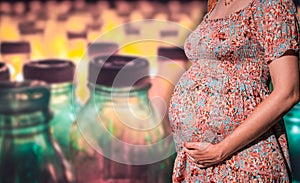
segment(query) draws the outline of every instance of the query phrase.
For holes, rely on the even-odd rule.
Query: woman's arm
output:
[[[186,143],[184,150],[198,163],[204,167],[218,163],[242,148],[251,142],[256,139],[273,126],[277,121],[283,117],[285,113],[289,111],[292,106],[298,102],[300,97],[299,90],[299,71],[298,58],[295,56],[283,56],[269,63],[270,72],[274,89],[272,93],[260,104],[258,105],[247,119],[220,143],[214,145],[210,144],[204,147],[199,143]]]

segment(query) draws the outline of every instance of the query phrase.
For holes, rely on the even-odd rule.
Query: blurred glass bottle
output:
[[[15,41],[19,40],[19,35],[17,27],[18,22],[16,21],[15,20],[13,16],[13,11],[11,2],[3,1],[1,1],[0,4],[0,41]]]
[[[119,45],[115,42],[93,42],[89,44],[88,49],[88,56],[89,60],[93,59],[100,56],[114,55],[118,53],[119,49]]]
[[[194,30],[196,27],[201,21],[203,17],[207,11],[207,1],[199,1],[193,0],[195,1],[191,1],[188,3],[186,3],[186,5],[185,9],[189,9],[189,15],[191,22],[192,22],[191,27],[187,27],[190,28],[192,30]]]
[[[22,71],[23,64],[24,64],[29,61],[30,57],[30,44],[27,42],[1,42],[0,50],[2,58],[2,59],[8,66],[11,74],[11,78],[14,82],[14,80],[20,81],[23,80]]]
[[[26,18],[26,6],[25,2],[19,1],[15,1],[17,2],[13,2],[12,4],[13,18],[14,20],[17,24],[25,20]]]
[[[72,11],[75,12],[79,12],[85,14],[87,9],[88,4],[87,4],[85,0],[74,0],[72,3]]]
[[[88,8],[87,3],[83,0],[76,0],[72,2],[72,8],[68,18],[66,26],[68,42],[68,58],[70,59],[77,65],[84,55],[87,49],[88,41],[88,25],[92,22],[93,18],[91,14],[88,10]]]
[[[68,56],[68,41],[67,37],[66,24],[69,16],[67,12],[63,14],[59,14],[55,19],[51,19],[47,20],[45,27],[44,41],[47,43],[47,48],[45,48],[45,53],[47,58],[59,58],[66,59]]]
[[[51,95],[50,106],[51,110],[54,112],[54,116],[51,121],[51,126],[53,135],[55,139],[58,143],[62,149],[66,157],[68,157],[69,143],[69,135],[73,123],[75,118],[75,109],[72,103],[73,80],[75,69],[75,65],[71,61],[63,60],[59,60],[49,59],[47,60],[43,60],[30,62],[24,65],[23,70],[24,78],[28,80],[39,80],[47,82],[50,86]]]
[[[0,182],[3,183],[13,182],[26,183],[30,182],[35,183],[39,182],[48,183],[57,183],[74,182],[73,174],[60,151],[59,147],[51,137],[49,130],[49,121],[51,118],[51,114],[49,111],[48,106],[50,94],[49,89],[45,87],[45,83],[42,84],[37,81],[26,81],[21,83],[13,82],[0,82],[0,89],[0,145],[1,149],[0,170]]]
[[[154,106],[159,112],[159,114],[165,129],[166,135],[171,135],[172,133],[168,116],[168,111],[171,95],[173,91],[175,85],[178,81],[182,74],[186,71],[187,67],[187,63],[188,61],[183,50],[178,47],[159,47],[158,50],[157,60],[158,62],[158,71],[155,77],[151,79],[152,86],[149,92],[149,97]],[[172,174],[172,170],[174,161],[176,157],[175,153],[164,161],[168,165],[163,175],[167,177]]]
[[[87,84],[88,83],[87,79],[88,75],[88,60],[94,59],[95,58],[99,56],[116,54],[118,52],[119,48],[118,44],[113,42],[92,42],[94,43],[90,43],[87,49],[88,49],[86,57],[84,57],[77,67],[77,73],[81,73],[75,76],[76,90],[76,100],[79,104],[84,105],[88,99],[90,94]]]
[[[131,12],[130,16],[130,20],[133,21],[148,19],[153,19],[155,15],[156,11],[156,9],[154,7],[154,3],[149,1],[143,0],[136,2],[136,8]]]
[[[158,71],[155,77],[151,79],[152,86],[149,92],[149,96],[151,100],[154,104],[155,108],[158,109],[160,115],[164,120],[164,124],[168,130],[168,133],[171,133],[171,129],[169,125],[168,117],[167,112],[170,99],[173,89],[175,85],[178,81],[182,74],[186,71],[187,67],[187,59],[184,52],[182,48],[176,47],[159,47],[157,59],[158,63]]]
[[[90,61],[89,68],[89,86],[91,93],[89,100],[79,113],[71,133],[70,155],[77,174],[77,182],[120,182],[127,183],[158,182],[161,178],[159,172],[165,171],[166,165],[163,161],[158,163],[153,163],[160,153],[168,151],[169,144],[160,143],[165,134],[164,130],[157,116],[148,99],[148,91],[150,84],[148,79],[149,67],[147,60],[141,58],[115,55],[108,57],[98,57]],[[158,143],[157,148],[151,148],[153,143]]]
[[[157,19],[163,21],[167,21],[168,19],[168,10],[165,5],[161,2],[153,2],[155,10],[156,10],[156,15],[155,13],[154,19]]]
[[[9,81],[10,79],[10,75],[9,70],[6,64],[1,62],[0,63],[0,81]]]
[[[38,29],[45,30],[47,22],[49,17],[47,14],[46,8],[47,7],[43,6],[42,2],[38,1],[29,1],[28,4],[28,10],[26,11],[25,18],[24,22],[34,22],[35,25],[34,26]]]
[[[45,58],[44,50],[43,46],[44,48],[44,29],[42,28],[37,28],[35,22],[31,21],[23,21],[25,22],[20,22],[18,26],[20,34],[22,41],[26,41],[30,43],[31,49],[31,54],[30,58],[33,60],[41,59]]]
[[[167,10],[168,12],[169,20],[173,21],[173,20],[169,18],[172,17],[172,16],[177,14],[181,14],[183,10],[182,11],[183,5],[179,0],[171,0],[173,1],[169,1],[167,4]]]
[[[122,26],[122,29],[115,29],[121,32],[120,33],[119,35],[123,35],[117,40],[120,40],[122,44],[121,44],[122,46],[120,50],[121,55],[122,54],[129,55],[134,55],[143,56],[143,47],[142,46],[137,44],[141,39],[141,27],[134,26],[134,24],[124,24],[126,25]]]
[[[163,24],[158,31],[160,32],[160,36],[161,44],[160,46],[168,47],[179,46],[183,45],[185,39],[187,35],[187,30],[179,25],[178,23],[173,23],[175,22],[168,21]]]
[[[29,11],[26,13],[31,13],[38,14],[42,11],[45,11],[45,9],[43,9],[43,5],[41,1],[35,0],[33,1],[29,1],[28,4]]]
[[[116,15],[117,15],[116,23],[119,25],[121,25],[130,21],[130,15],[133,9],[132,4],[130,1],[117,0],[119,1],[114,1]]]
[[[88,43],[87,42],[87,34],[86,30],[83,30],[78,32],[74,31],[69,31],[67,32],[68,44],[68,58],[74,62],[76,66],[80,61],[81,61],[87,48]]]
[[[103,33],[108,32],[112,30],[117,26],[119,26],[118,22],[119,22],[118,18],[117,13],[114,9],[111,8],[111,4],[109,1],[105,0],[102,0],[97,2],[96,7],[101,14],[100,15],[100,19],[102,23],[102,28],[101,33]]]
[[[76,13],[70,15],[68,20],[67,23],[67,30],[68,48],[67,46],[68,54],[68,59],[72,60],[75,65],[76,65],[78,69],[77,76],[78,76],[76,81],[75,81],[78,86],[80,85],[80,88],[76,87],[76,96],[78,96],[79,100],[78,102],[82,104],[86,103],[87,97],[87,92],[80,90],[86,86],[81,85],[86,83],[87,73],[87,61],[88,63],[85,53],[87,49],[88,45],[87,36],[86,17],[86,13],[79,12],[81,13],[76,12]],[[85,15],[85,16],[79,16],[81,15]],[[83,22],[79,24],[78,22]]]
[[[290,155],[292,169],[293,175],[293,182],[296,182],[294,183],[300,182],[300,176],[298,172],[300,172],[300,148],[299,144],[300,140],[300,103],[297,103],[284,117],[285,124],[288,138],[289,151]]]
[[[91,43],[97,39],[101,34],[100,35],[101,31],[101,23],[95,21],[87,25],[88,34],[87,37],[88,37],[87,39],[89,43]]]

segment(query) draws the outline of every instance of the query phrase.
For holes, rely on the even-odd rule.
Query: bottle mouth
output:
[[[102,85],[114,88],[120,88],[129,87],[142,86],[149,82],[149,65],[148,60],[138,57],[119,55],[110,55],[106,56],[100,56],[95,58],[90,61],[89,66],[89,83],[93,83],[98,85]]]
[[[179,34],[178,30],[164,30],[160,32],[160,36],[163,38],[170,37],[177,37]]]
[[[48,83],[57,83],[72,82],[73,80],[74,75],[75,71],[75,67],[74,63],[69,60],[51,59],[45,59],[43,60],[33,61],[25,64],[23,68],[24,78],[30,80],[40,80],[44,81]]]
[[[29,54],[31,50],[30,49],[30,44],[31,43],[23,41],[25,42],[2,42],[0,48],[1,48],[0,52],[2,53],[0,54]]]
[[[179,47],[175,47],[175,46],[173,47],[159,47],[158,50],[159,61],[164,61],[177,60],[181,60],[187,62],[188,60],[185,54],[183,49]]]
[[[35,22],[31,21],[26,21],[28,22],[22,22],[18,25],[19,31],[21,35],[28,35],[39,34],[43,34],[44,32],[44,30],[40,28],[36,28],[35,26]]]
[[[31,81],[27,80],[26,81],[18,82],[0,81],[0,114],[5,115],[12,115],[27,114],[38,111],[48,111],[49,100],[50,96],[50,92],[49,88],[45,82],[35,80]]]
[[[88,55],[90,58],[94,58],[99,56],[108,55],[112,55],[117,53],[119,49],[119,45],[117,43],[113,42],[92,42],[94,43],[90,43],[88,47]]]
[[[68,39],[86,39],[87,37],[87,33],[84,29],[84,31],[78,32],[69,32],[71,31],[67,32],[67,34]]]

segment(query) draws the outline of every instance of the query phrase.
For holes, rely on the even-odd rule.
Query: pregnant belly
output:
[[[169,114],[170,121],[175,138],[175,141],[187,142],[192,141],[206,142],[213,143],[217,143],[233,131],[246,117],[248,112],[250,111],[244,108],[250,105],[254,106],[252,101],[246,100],[244,95],[237,91],[233,92],[229,90],[224,92],[225,88],[219,88],[213,78],[209,78],[202,82],[196,82],[196,81],[184,74],[175,87],[170,103]]]

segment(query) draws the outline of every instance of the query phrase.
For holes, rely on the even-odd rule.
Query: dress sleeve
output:
[[[292,54],[299,56],[299,41],[300,43],[298,17],[296,7],[292,0],[267,0],[261,1],[257,10],[256,18],[258,26],[258,33],[260,44],[264,50],[264,57],[267,64],[280,57],[288,51],[292,51]]]

